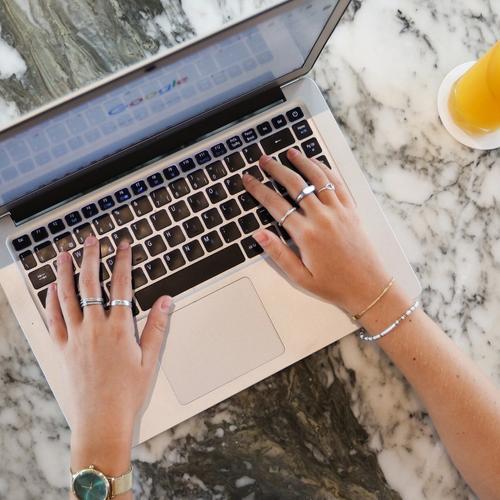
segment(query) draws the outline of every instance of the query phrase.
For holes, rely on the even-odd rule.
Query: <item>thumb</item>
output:
[[[170,296],[163,296],[156,300],[149,313],[147,321],[142,333],[140,341],[140,345],[142,352],[142,366],[148,370],[154,370],[158,361],[159,354],[168,324],[168,314],[172,300]]]

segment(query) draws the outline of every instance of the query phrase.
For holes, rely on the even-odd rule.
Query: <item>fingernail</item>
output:
[[[129,244],[128,240],[124,240],[120,241],[118,248],[123,250],[129,248],[130,244]]]
[[[288,150],[288,154],[292,156],[296,156],[300,155],[299,151],[297,149],[293,148],[292,148]]]
[[[56,292],[57,288],[57,284],[55,283],[51,283],[49,288],[50,288],[51,293],[52,292]]]
[[[265,164],[269,162],[271,159],[271,157],[265,154],[260,157],[260,162],[261,164]]]
[[[59,254],[57,258],[57,262],[60,263],[66,262],[70,257],[68,253],[67,252],[63,252]]]
[[[266,245],[269,241],[269,235],[264,232],[258,232],[253,235],[253,238],[262,246]]]
[[[94,245],[97,241],[97,240],[94,235],[90,235],[85,239],[84,246],[90,246]]]
[[[162,299],[160,307],[163,312],[164,312],[168,311],[172,302],[172,298],[168,296]]]

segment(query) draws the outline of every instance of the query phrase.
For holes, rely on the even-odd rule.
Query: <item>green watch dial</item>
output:
[[[86,469],[79,472],[77,476],[74,478],[73,487],[74,492],[79,500],[104,500],[108,498],[109,487],[109,483],[105,476],[98,471],[90,469]]]

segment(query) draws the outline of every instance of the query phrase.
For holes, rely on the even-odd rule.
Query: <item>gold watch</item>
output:
[[[132,479],[133,475],[131,466],[128,472],[120,476],[114,477],[107,476],[92,465],[75,473],[71,471],[72,485],[72,491],[78,500],[85,500],[91,498],[97,500],[108,500],[124,493],[132,489]]]

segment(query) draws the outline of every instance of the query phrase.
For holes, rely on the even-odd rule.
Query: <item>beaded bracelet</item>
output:
[[[418,299],[409,309],[405,311],[403,315],[395,321],[384,330],[376,335],[369,336],[367,332],[363,327],[359,332],[359,339],[367,341],[374,341],[378,340],[386,335],[392,331],[403,321],[407,318],[417,309],[419,305]]]

